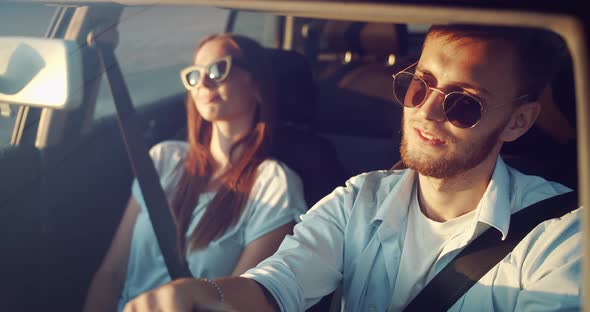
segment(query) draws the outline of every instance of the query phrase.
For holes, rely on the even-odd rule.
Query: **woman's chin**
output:
[[[219,110],[219,105],[215,103],[211,102],[207,103],[203,103],[197,104],[197,110],[204,120],[209,121],[209,122],[213,121],[218,118]]]

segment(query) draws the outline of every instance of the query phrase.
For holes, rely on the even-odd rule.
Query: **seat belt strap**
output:
[[[438,273],[406,307],[403,311],[447,311],[482,277],[513,250],[518,243],[535,227],[546,220],[561,217],[579,207],[577,192],[573,191],[540,201],[511,215],[509,232],[505,240],[501,240],[502,235],[497,229],[493,228],[488,229],[469,244],[449,263]]]
[[[117,113],[118,123],[133,171],[137,179],[146,204],[148,214],[154,229],[155,235],[170,276],[173,280],[179,278],[192,276],[190,271],[185,261],[181,261],[176,242],[176,226],[154,165],[149,155],[148,149],[142,137],[140,126],[135,113],[127,87],[124,80],[118,63],[114,53],[114,46],[97,41],[98,54],[112,93]]]

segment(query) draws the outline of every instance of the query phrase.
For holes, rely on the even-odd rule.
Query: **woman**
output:
[[[197,47],[193,65],[181,71],[181,79],[188,92],[187,103],[188,142],[168,141],[154,146],[150,152],[171,206],[178,230],[178,244],[194,277],[209,278],[241,274],[274,252],[286,234],[290,233],[298,215],[306,210],[300,178],[294,172],[278,161],[269,159],[268,150],[271,135],[273,99],[267,67],[264,49],[253,40],[238,35],[222,34],[204,38]],[[127,301],[170,280],[152,228],[138,184],[134,181],[130,200],[112,244],[91,285],[86,302],[85,311],[104,311],[121,310]]]

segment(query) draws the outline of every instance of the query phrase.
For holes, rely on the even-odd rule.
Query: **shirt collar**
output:
[[[399,230],[401,224],[407,217],[407,213],[412,193],[412,189],[417,175],[415,171],[411,169],[406,169],[404,170],[395,170],[387,179],[384,185],[390,186],[393,184],[393,188],[385,190],[389,192],[381,204],[371,222],[380,221],[386,224],[392,229]]]
[[[507,165],[503,161],[500,156],[498,156],[492,176],[487,188],[476,208],[477,210],[473,224],[463,233],[467,235],[464,240],[470,240],[476,233],[478,223],[483,223],[495,228],[502,234],[502,241],[507,237],[511,213],[510,200],[510,187],[511,183]],[[400,230],[402,221],[406,220],[413,187],[417,176],[415,171],[411,169],[407,169],[402,171],[396,171],[390,176],[385,178],[390,180],[385,185],[395,184],[380,206],[371,222],[380,221],[388,225],[392,230]],[[402,175],[401,178],[395,175]]]
[[[510,201],[511,191],[510,193],[511,181],[507,166],[502,159],[498,156],[492,176],[487,188],[480,201],[476,209],[478,209],[476,220],[489,225],[501,232],[503,241],[505,239],[508,233],[511,213]]]

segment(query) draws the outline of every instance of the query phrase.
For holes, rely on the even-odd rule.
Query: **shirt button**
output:
[[[374,304],[369,304],[368,309],[369,312],[373,312],[377,310],[376,307],[376,305]]]

